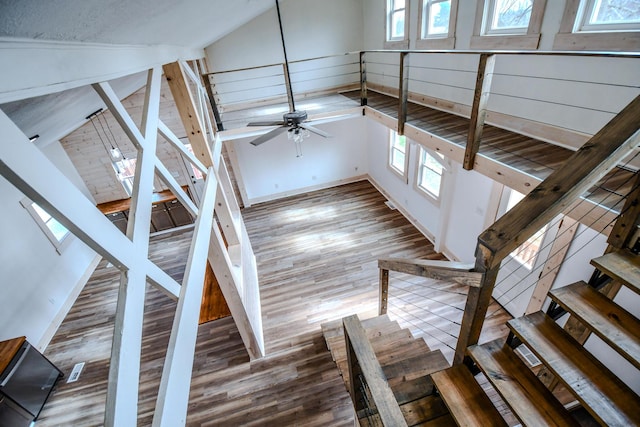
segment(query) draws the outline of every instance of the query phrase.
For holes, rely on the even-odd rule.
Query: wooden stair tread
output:
[[[553,300],[581,321],[591,330],[633,364],[636,368],[640,369],[640,321],[635,317],[608,298],[583,282],[578,282],[568,286],[552,290],[549,294]]]
[[[507,424],[467,368],[463,365],[457,365],[453,367],[432,374],[432,379],[446,405],[453,417],[460,426],[507,426]]]
[[[566,332],[541,311],[516,319],[510,320],[507,324],[517,337],[527,345],[531,350],[569,390],[571,390],[584,407],[601,423],[607,425],[640,425],[640,397],[636,394],[601,363],[585,350]]]
[[[636,255],[628,251],[619,251],[617,252],[612,252],[591,260],[591,264],[610,277],[623,283],[636,293],[640,294],[640,255]]]
[[[546,387],[540,382],[536,376],[509,347],[505,344],[503,338],[480,345],[472,346],[467,349],[468,353],[512,410],[514,414],[525,426],[575,426],[579,425]]]
[[[384,373],[398,403],[401,404],[418,399],[433,392],[433,383],[430,377],[431,373],[439,371],[448,368],[449,364],[440,350],[437,350],[407,358],[391,364],[382,367]]]
[[[444,403],[440,397],[436,395],[432,395],[399,405],[408,426],[441,427],[456,426],[455,422],[449,414],[447,409]],[[359,421],[361,427],[370,426],[381,426],[382,422],[377,415],[368,416],[362,412],[357,414]]]

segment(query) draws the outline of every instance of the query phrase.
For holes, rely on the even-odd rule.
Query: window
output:
[[[432,153],[428,150],[422,147],[421,147],[417,174],[416,179],[416,187],[423,192],[437,200],[439,198],[442,182],[442,178],[444,170],[443,162],[444,156],[438,153]]]
[[[406,0],[387,0],[386,19],[386,37],[385,48],[408,48],[408,18],[408,5]]]
[[[538,253],[541,247],[546,230],[546,226],[537,232],[509,255],[513,258],[529,270],[533,269]],[[526,196],[514,190],[510,190],[506,210],[508,211],[521,201]]]
[[[44,233],[48,239],[54,246],[59,254],[64,247],[63,243],[69,242],[70,231],[33,201],[27,198],[23,198],[20,203],[29,213]]]
[[[389,165],[391,169],[402,177],[406,178],[407,163],[408,157],[406,149],[407,147],[406,142],[406,138],[404,135],[400,135],[395,131],[391,129],[390,134]]]
[[[546,0],[478,0],[476,19],[471,45],[471,49],[537,49],[540,38],[540,33]]]
[[[631,30],[640,30],[640,0],[589,0],[581,2],[580,8],[578,12],[578,19],[576,19],[574,32],[585,31],[608,31]]]
[[[614,51],[640,51],[640,0],[574,0],[566,3],[559,31],[555,36],[553,48],[559,50],[591,50]]]
[[[416,48],[421,49],[453,49],[455,45],[455,28],[457,17],[458,0],[420,0],[419,31],[418,38],[416,42]]]
[[[136,159],[130,159],[122,158],[122,160],[112,162],[115,170],[116,175],[122,184],[125,190],[130,197],[133,191],[133,186],[135,175]]]

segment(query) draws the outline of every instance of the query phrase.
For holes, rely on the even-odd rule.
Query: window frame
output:
[[[471,49],[511,49],[534,50],[538,48],[541,35],[542,22],[547,0],[533,0],[532,10],[530,20],[526,32],[516,34],[508,32],[483,34],[484,24],[488,13],[491,9],[489,3],[493,4],[497,0],[479,0],[477,4],[476,15],[473,34],[470,44]]]
[[[546,235],[549,230],[549,224],[547,223],[538,231],[534,235],[508,254],[508,258],[519,264],[528,273],[534,270],[538,265],[537,263],[540,256],[541,252],[545,248],[544,244]],[[505,186],[504,187],[499,209],[501,213],[500,216],[504,215],[510,210],[526,196],[514,189]],[[535,240],[539,240],[539,244],[534,256],[528,259],[519,256],[522,253],[526,253],[527,247],[531,245]],[[517,202],[510,207],[509,204],[514,193],[515,193],[521,196]]]
[[[435,152],[421,145],[420,144],[416,164],[416,171],[414,185],[415,190],[420,194],[426,197],[434,203],[439,204],[441,198],[445,174],[448,170],[448,166],[444,156],[441,157],[440,153]],[[423,170],[425,168],[437,173],[440,177],[439,187],[437,195],[433,193],[421,185]],[[442,169],[440,173],[438,173],[423,163],[423,156],[429,156],[441,165]]]
[[[71,237],[72,233],[44,209],[27,197],[22,198],[20,203],[34,220],[34,221],[54,247],[57,253],[61,255],[73,239]],[[65,235],[60,239],[58,239],[48,225],[47,225],[49,221],[45,221],[37,212],[33,205],[36,205],[50,216],[51,219],[59,223],[66,231]]]
[[[454,49],[455,45],[455,36],[458,8],[458,0],[450,0],[450,12],[448,33],[440,35],[435,35],[431,37],[425,36],[422,28],[428,23],[424,21],[427,20],[426,13],[427,7],[434,1],[440,2],[446,0],[420,0],[419,6],[418,29],[417,27],[416,48],[419,49]]]
[[[409,49],[409,19],[410,15],[409,11],[410,7],[410,0],[405,0],[404,15],[404,34],[402,38],[391,38],[391,25],[393,13],[398,9],[393,9],[393,6],[396,0],[386,0],[385,11],[385,30],[384,49]]]
[[[387,166],[392,172],[406,183],[408,183],[409,150],[410,146],[408,139],[403,135],[399,135],[396,130],[390,128],[389,132],[387,158]],[[404,158],[404,162],[403,171],[399,170],[393,163],[393,156],[395,147],[395,143],[399,137],[405,137]]]
[[[640,30],[630,31],[575,31],[577,25],[578,19],[582,17],[580,14],[583,3],[589,0],[566,0],[565,7],[559,30],[554,39],[553,50],[580,50],[601,51],[624,52],[635,52],[640,51]]]

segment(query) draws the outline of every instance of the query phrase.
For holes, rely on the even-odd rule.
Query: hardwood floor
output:
[[[192,426],[353,426],[353,412],[349,396],[322,336],[321,323],[357,313],[363,318],[376,315],[378,280],[377,258],[391,256],[441,259],[429,242],[397,211],[388,208],[383,197],[367,181],[356,183],[259,205],[242,211],[256,255],[260,280],[264,330],[267,356],[251,363],[231,317],[203,324],[199,329],[193,370],[187,425]],[[87,362],[78,381],[68,384],[62,379],[35,426],[97,426],[103,422],[109,360],[119,276],[118,270],[102,261],[62,324],[45,354],[68,375],[75,363]],[[152,286],[147,285],[143,339],[138,425],[150,425],[176,303]],[[178,281],[182,279],[192,230],[154,236],[150,247],[151,258]]]

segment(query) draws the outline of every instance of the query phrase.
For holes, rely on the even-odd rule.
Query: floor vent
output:
[[[396,210],[396,208],[392,201],[386,201],[385,204],[388,208],[392,210]]]
[[[520,345],[516,350],[520,353],[531,367],[533,367],[537,366],[541,364],[541,361],[533,354],[529,348],[524,345]]]
[[[80,362],[82,363],[77,363],[73,368],[71,372],[67,381],[67,383],[69,383],[77,381],[82,371],[85,364],[85,362]]]

